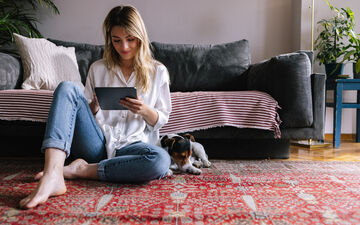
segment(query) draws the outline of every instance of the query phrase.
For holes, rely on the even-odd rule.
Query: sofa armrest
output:
[[[22,65],[20,59],[13,56],[9,54],[3,53],[0,52],[0,90],[11,89],[20,88],[23,80],[23,74]]]
[[[313,113],[314,117],[313,126],[314,129],[313,134],[313,138],[316,139],[322,139],[324,138],[325,116],[325,108],[326,90],[325,85],[326,79],[326,75],[317,73],[318,74],[312,74],[311,77],[312,88],[313,104]]]
[[[311,63],[308,55],[302,52],[296,52],[277,56],[270,59],[250,66],[247,72],[247,88],[250,90],[256,90],[265,92],[271,95],[276,100],[277,100],[281,108],[279,112],[280,117],[283,122],[281,126],[283,128],[299,128],[312,126],[313,122],[313,110],[311,86]]]

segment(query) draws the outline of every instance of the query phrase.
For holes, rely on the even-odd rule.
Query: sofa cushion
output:
[[[173,91],[215,91],[242,90],[246,87],[246,82],[241,82],[241,76],[247,69],[250,63],[250,59],[249,44],[247,40],[241,40],[236,42],[214,45],[173,44],[152,42],[154,57],[165,65],[169,71],[171,83],[170,90]]]
[[[295,53],[285,54],[274,57],[269,60],[252,65],[247,72],[247,81],[249,90],[257,90],[266,92],[278,101],[281,108],[282,108],[279,113],[282,121],[282,127],[307,127],[312,125],[313,121],[313,112],[311,86],[311,81],[310,77],[311,73],[311,63],[308,54],[301,52],[299,53]]]
[[[91,64],[95,61],[102,58],[104,50],[104,46],[102,45],[95,45],[83,43],[70,42],[57,40],[55,39],[47,39],[50,41],[59,46],[70,47],[75,47],[75,52],[76,56],[82,83],[85,84],[87,75],[89,69]]]
[[[21,63],[20,58],[17,58],[11,55],[3,53],[0,52],[0,90],[12,89],[21,87],[21,83],[23,82],[23,72]]]
[[[78,70],[78,65],[76,59],[74,47],[69,47],[57,46],[53,43],[43,38],[30,38],[14,33],[13,35],[20,54],[24,70],[24,81],[22,84],[22,89],[37,89],[54,90],[57,86],[57,85],[63,81],[71,81],[77,84],[82,88],[85,88],[81,82],[81,77]]]

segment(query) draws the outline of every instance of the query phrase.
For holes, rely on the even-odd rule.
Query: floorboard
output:
[[[287,160],[294,161],[300,160],[305,161],[360,161],[360,144],[353,141],[345,140],[341,142],[340,147],[336,149],[331,146],[323,148],[311,149],[291,145],[290,150],[291,151],[290,156]],[[324,141],[332,143],[332,140],[326,140]]]

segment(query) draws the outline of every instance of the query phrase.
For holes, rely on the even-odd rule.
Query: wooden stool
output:
[[[326,90],[334,90],[334,103],[326,103],[326,107],[334,107],[333,120],[333,144],[335,148],[339,147],[341,139],[341,130],[342,108],[357,108],[356,125],[356,142],[360,142],[360,90],[360,79],[336,79],[334,80],[326,80]],[[342,100],[344,90],[357,90],[357,103],[343,103]]]

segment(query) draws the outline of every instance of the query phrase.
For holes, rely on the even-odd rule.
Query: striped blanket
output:
[[[227,126],[231,126],[241,128],[254,128],[274,131],[274,137],[280,138],[280,131],[279,126],[281,121],[277,112],[279,108],[278,103],[269,95],[263,92],[255,91],[232,91],[230,92],[175,92],[171,93],[172,105],[172,111],[170,115],[168,123],[160,130],[160,134],[180,133],[216,127]],[[44,90],[4,90],[0,92],[0,120],[23,120],[41,122],[46,122],[49,109],[51,104],[53,92]]]

